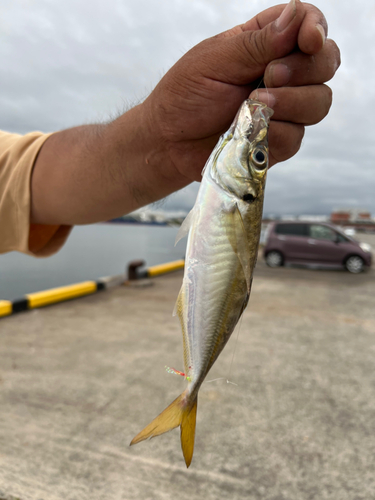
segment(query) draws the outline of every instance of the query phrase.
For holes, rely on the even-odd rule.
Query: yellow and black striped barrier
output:
[[[131,262],[128,267],[128,279],[132,281],[133,280],[149,278],[155,277],[164,274],[183,269],[186,262],[183,259],[149,267],[144,270],[139,269],[146,264],[141,260]]]
[[[68,300],[92,294],[105,289],[109,287],[111,283],[116,277],[118,282],[124,282],[124,276],[114,277],[102,278],[96,281],[87,281],[80,283],[51,289],[34,293],[28,294],[21,298],[13,301],[0,300],[0,317],[8,316],[12,314],[46,306]]]
[[[12,314],[12,302],[10,301],[4,300],[0,300],[0,317],[5,316]]]
[[[167,273],[183,269],[185,264],[185,260],[178,260],[176,261],[175,261],[163,264],[152,266],[147,269],[147,273],[148,277],[153,277],[161,275]]]
[[[101,278],[96,281],[87,281],[76,284],[60,287],[38,292],[27,294],[23,297],[12,301],[4,300],[0,300],[0,317],[8,316],[16,313],[34,309],[92,294],[116,285],[124,284],[125,280],[123,275],[112,276]],[[130,281],[145,278],[149,278],[179,270],[184,269],[184,259],[179,260],[149,267],[143,270],[139,269],[146,264],[141,260],[131,262],[128,267],[128,278]]]

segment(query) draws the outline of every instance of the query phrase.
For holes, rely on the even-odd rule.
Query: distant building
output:
[[[290,215],[286,214],[287,215],[281,215],[280,218],[282,221],[293,221],[297,220],[297,216],[293,215]]]
[[[298,220],[302,221],[317,222],[328,222],[329,218],[328,216],[324,215],[299,215],[298,218]]]
[[[276,220],[289,221],[296,221],[323,222],[329,222],[329,216],[325,215],[311,215],[307,214],[301,215],[288,215],[290,214],[282,215],[266,214],[263,218],[263,222],[276,221]]]
[[[359,208],[345,208],[341,209],[335,209],[331,214],[331,222],[335,224],[346,224],[351,223],[355,224],[362,223],[368,223],[372,222],[371,214],[368,210]]]
[[[358,213],[358,215],[357,219],[360,223],[361,221],[365,221],[367,222],[372,220],[371,217],[371,213],[367,211],[362,211]]]
[[[335,224],[342,224],[350,222],[350,211],[346,210],[336,210],[331,213],[331,222]]]

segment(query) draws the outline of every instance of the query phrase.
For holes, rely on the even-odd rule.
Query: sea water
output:
[[[163,263],[183,258],[185,253],[186,240],[181,241],[175,248],[174,243],[178,229],[159,225],[131,224],[116,224],[109,223],[75,227],[63,248],[56,254],[47,258],[36,258],[15,252],[0,255],[0,299],[11,300],[21,297],[25,294],[47,289],[76,283],[87,280],[95,280],[100,277],[123,274],[130,261],[141,259],[145,261],[147,266]]]

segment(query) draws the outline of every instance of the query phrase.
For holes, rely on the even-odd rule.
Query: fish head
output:
[[[241,106],[227,134],[226,142],[216,159],[213,170],[213,176],[216,182],[224,189],[245,202],[252,201],[263,193],[267,173],[269,152],[268,147],[268,127],[273,111],[264,104],[253,100],[246,100]]]

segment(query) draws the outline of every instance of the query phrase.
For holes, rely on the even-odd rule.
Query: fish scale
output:
[[[188,382],[186,390],[132,440],[131,444],[135,444],[148,438],[157,436],[179,426],[181,430],[181,446],[186,464],[188,468],[193,457],[198,391],[206,376],[230,337],[249,300],[253,272],[256,261],[260,235],[265,183],[268,164],[268,124],[273,112],[265,104],[247,99],[241,106],[231,127],[221,138],[204,168],[202,181],[194,207],[182,225],[177,239],[181,239],[189,230],[183,282],[176,302],[175,311],[180,321],[183,336],[185,375]]]

